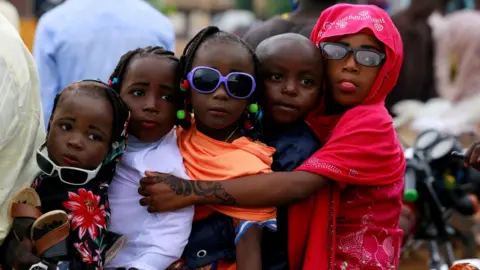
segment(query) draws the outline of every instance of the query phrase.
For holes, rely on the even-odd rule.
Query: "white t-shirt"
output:
[[[173,212],[157,213],[148,213],[146,207],[141,206],[138,201],[143,197],[138,194],[139,182],[146,170],[171,174],[184,179],[188,179],[183,163],[183,159],[177,145],[177,140],[175,130],[173,130],[158,141],[153,143],[142,143],[138,139],[129,137],[127,149],[117,166],[114,178],[109,188],[109,199],[111,210],[111,220],[110,231],[124,235],[127,239],[126,244],[115,257],[107,264],[106,268],[135,268],[143,270],[165,269],[180,258],[187,243],[191,230],[193,220],[194,208],[190,207]]]

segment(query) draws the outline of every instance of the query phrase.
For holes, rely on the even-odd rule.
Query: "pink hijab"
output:
[[[289,251],[290,269],[301,269],[314,270],[333,269],[335,250],[335,223],[340,197],[341,186],[351,185],[383,186],[403,180],[405,161],[402,149],[393,127],[392,120],[384,105],[385,98],[396,84],[403,59],[403,47],[400,35],[387,13],[376,6],[366,5],[337,4],[324,11],[313,30],[310,39],[318,46],[320,42],[337,40],[343,36],[359,33],[367,33],[373,35],[385,45],[386,60],[369,94],[362,104],[350,109],[341,115],[329,116],[325,115],[325,104],[323,100],[306,121],[325,145],[296,170],[312,172],[327,177],[335,182],[307,200],[296,205],[291,206],[289,210]],[[333,225],[327,222],[333,215]]]

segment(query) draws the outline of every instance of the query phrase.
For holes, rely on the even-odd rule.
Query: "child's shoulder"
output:
[[[272,170],[277,171],[289,171],[293,170],[320,148],[321,144],[316,138],[312,130],[305,122],[301,122],[294,127],[281,132],[274,132],[274,135],[265,138],[265,142],[276,149],[273,159]]]

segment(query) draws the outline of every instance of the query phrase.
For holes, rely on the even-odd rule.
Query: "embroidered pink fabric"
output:
[[[401,209],[401,200],[397,199],[402,196],[403,188],[403,183],[397,182],[386,186],[371,187],[353,186],[347,186],[341,193],[341,197],[336,224],[336,234],[335,269],[349,270],[364,269],[395,269],[399,264],[400,249],[402,238],[402,231],[398,229]]]
[[[384,100],[397,81],[403,58],[403,47],[400,36],[388,14],[377,6],[361,5],[337,4],[322,13],[311,35],[311,40],[318,46],[320,42],[339,40],[342,36],[360,33],[366,33],[374,36],[385,45],[386,59],[368,95],[362,103],[340,115],[329,116],[324,113],[325,101],[321,102],[306,120],[315,133],[325,145],[297,169],[318,174],[332,180],[328,186],[304,202],[291,206],[289,210],[289,251],[290,269],[316,270],[339,269],[376,269],[383,270],[395,268],[398,264],[402,232],[398,228],[402,202],[403,178],[405,167],[405,159],[390,116],[384,106]]]

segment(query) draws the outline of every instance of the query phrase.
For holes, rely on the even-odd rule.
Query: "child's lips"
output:
[[[273,107],[277,107],[279,109],[286,111],[297,111],[298,109],[297,107],[291,104],[283,103],[278,103],[273,105],[275,106]]]
[[[147,128],[152,128],[158,125],[155,121],[142,121],[141,123],[142,127]]]
[[[65,155],[62,157],[63,163],[67,166],[76,166],[80,163],[78,159],[75,157],[69,155]]]
[[[357,91],[358,86],[351,81],[347,80],[344,80],[339,83],[339,87],[343,92],[347,92],[352,93]]]
[[[214,108],[210,108],[208,111],[211,115],[216,116],[223,116],[227,114],[228,114],[228,110],[222,107],[212,107]]]

